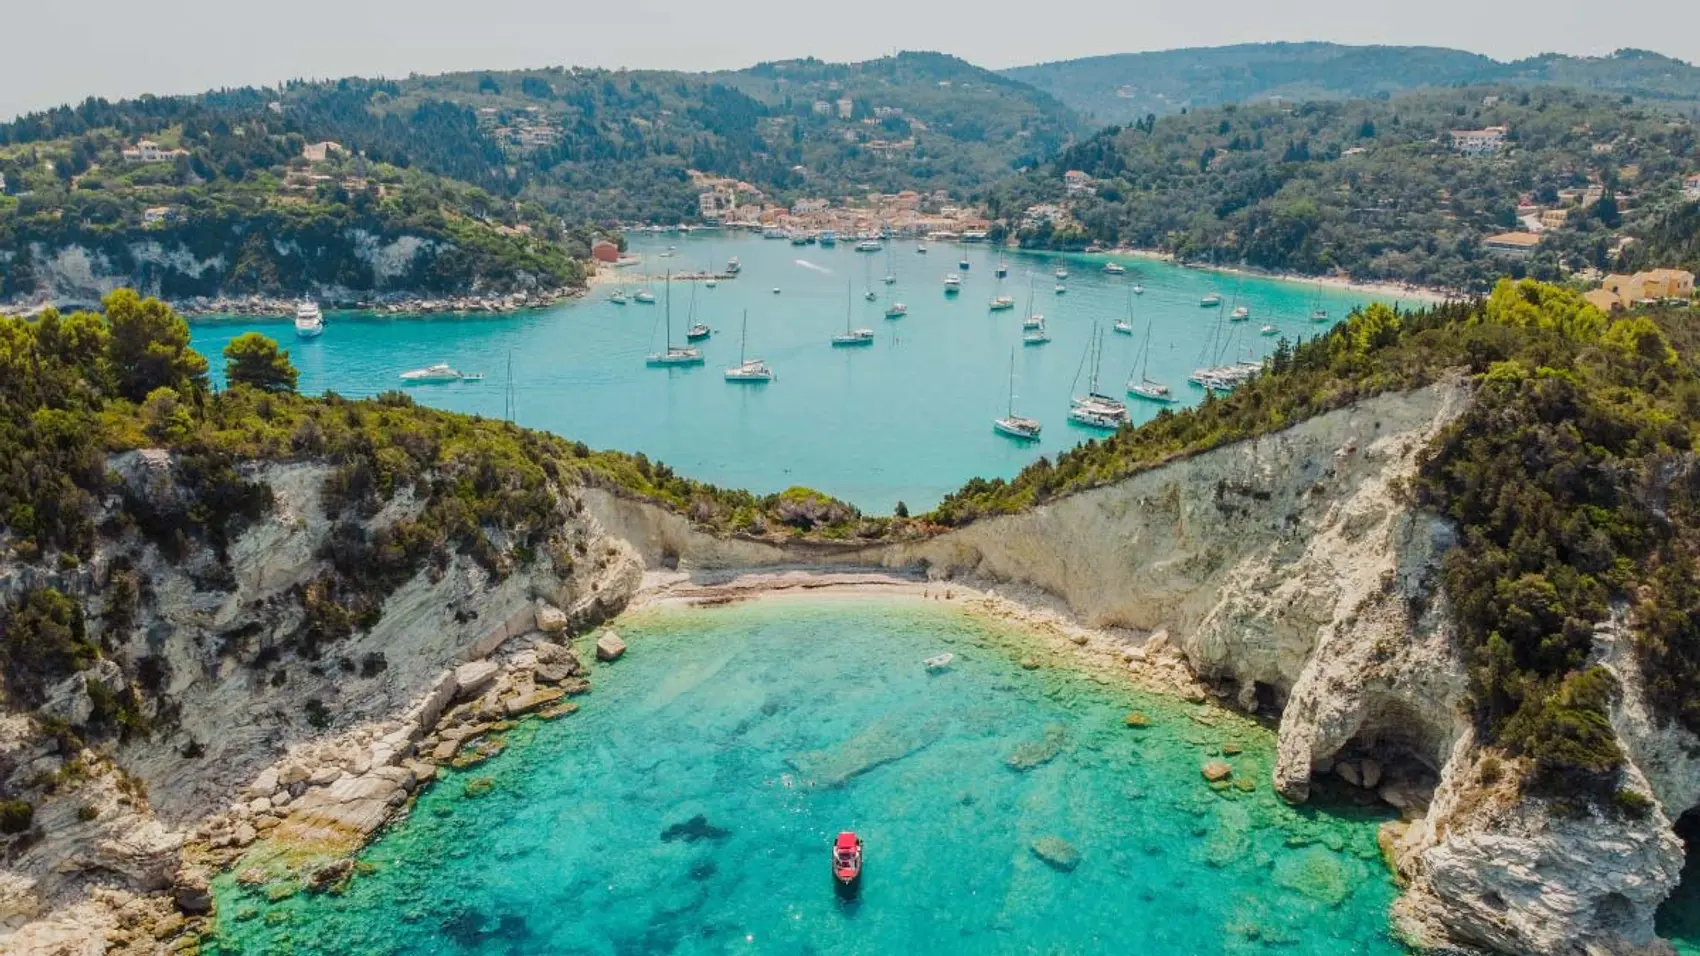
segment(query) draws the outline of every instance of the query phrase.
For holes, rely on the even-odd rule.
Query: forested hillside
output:
[[[1507,63],[1464,51],[1433,47],[1361,46],[1308,42],[1251,44],[1090,57],[1004,70],[1005,75],[1040,88],[1099,123],[1129,123],[1150,113],[1161,115],[1227,103],[1248,103],[1277,97],[1290,103],[1318,99],[1367,98],[1420,89],[1491,83],[1568,86],[1615,96],[1626,96],[1689,115],[1700,108],[1700,70],[1685,62],[1643,50],[1625,49],[1603,58],[1545,54]]]
[[[1557,278],[1569,272],[1655,259],[1668,266],[1692,261],[1692,225],[1684,241],[1682,180],[1695,169],[1696,126],[1661,112],[1595,95],[1550,88],[1476,87],[1374,100],[1223,107],[1143,120],[1131,126],[1107,129],[1068,150],[1053,165],[1012,180],[996,195],[996,211],[1018,224],[1026,209],[1042,201],[1067,204],[1066,220],[1029,223],[1021,238],[1028,245],[1078,247],[1092,241],[1168,250],[1185,259],[1318,274],[1341,271],[1362,279],[1396,279],[1482,292],[1501,273]],[[1527,226],[1527,219],[1552,212],[1552,223],[1527,261],[1482,248],[1483,237]],[[1453,130],[1505,127],[1503,146],[1473,156],[1453,143]],[[1068,194],[1063,181],[1067,170],[1082,170],[1094,180],[1089,189]],[[1643,247],[1618,254],[1623,237],[1644,238]]]
[[[540,208],[438,176],[322,146],[310,160],[304,153],[309,142],[288,119],[263,108],[239,116],[179,108],[175,101],[142,101],[127,109],[94,106],[43,125],[29,119],[0,129],[0,170],[8,193],[0,196],[0,301],[37,298],[90,302],[119,284],[180,300],[198,296],[313,294],[333,298],[393,292],[438,295],[560,289],[583,281],[577,258],[588,256],[589,232],[567,229]]]
[[[160,136],[177,127],[232,130],[256,122],[307,141],[334,140],[372,160],[458,179],[509,198],[532,202],[570,220],[680,221],[696,216],[696,193],[686,169],[743,179],[779,200],[911,187],[972,192],[1021,164],[1050,158],[1079,127],[1072,113],[1048,95],[943,54],[905,53],[854,65],[791,60],[718,74],[556,68],[370,80],[294,83],[281,90],[234,90],[187,98],[146,98],[114,104],[100,101],[30,116],[0,127],[0,145],[72,140],[108,128],[130,137]]]

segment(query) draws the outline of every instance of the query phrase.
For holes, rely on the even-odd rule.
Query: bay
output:
[[[296,340],[288,319],[213,318],[192,323],[193,344],[222,369],[219,350],[242,331],[257,330],[279,339],[301,371],[301,391],[362,397],[401,387],[400,372],[441,361],[485,380],[407,388],[421,404],[503,418],[512,396],[516,422],[599,447],[645,453],[694,478],[766,493],[804,484],[845,499],[873,513],[888,513],[899,500],[919,511],[974,477],[1010,477],[1032,461],[1102,434],[1067,421],[1068,399],[1088,387],[1083,361],[1094,327],[1103,330],[1102,391],[1123,395],[1147,326],[1152,322],[1150,372],[1187,405],[1204,397],[1185,378],[1197,366],[1268,355],[1279,338],[1258,333],[1268,323],[1293,340],[1328,328],[1309,319],[1319,305],[1336,321],[1370,297],[1296,282],[1229,275],[1141,259],[1123,259],[1126,275],[1103,273],[1104,257],[1016,253],[985,244],[947,245],[892,241],[889,253],[857,253],[852,244],[796,246],[740,233],[710,232],[634,235],[630,245],[642,264],[622,271],[627,292],[648,287],[658,303],[614,305],[609,284],[553,308],[509,314],[392,316],[331,312],[321,338]],[[742,275],[716,284],[676,281],[671,286],[674,342],[693,318],[714,327],[702,367],[649,369],[644,357],[664,347],[665,273],[721,269],[732,255],[743,261]],[[721,372],[740,358],[739,328],[748,312],[748,354],[768,360],[779,379],[768,385],[728,384]],[[1042,441],[1026,444],[993,433],[990,423],[1008,408],[1013,351],[1015,410],[1044,423]],[[1037,348],[1020,342],[1030,283],[1052,340]],[[848,306],[850,325],[876,330],[872,347],[832,348],[829,338],[845,328]],[[909,307],[906,318],[885,320],[887,270],[898,278],[888,292]],[[951,298],[942,291],[946,272],[962,272],[963,292]],[[1159,406],[1130,399],[1136,422],[1155,416]],[[1114,334],[1110,327],[1130,311],[1135,335]],[[1000,294],[1016,299],[1015,309],[990,311],[987,303]],[[1054,293],[1056,268],[1069,269],[1065,295]],[[1249,322],[1227,321],[1235,304],[1250,308]],[[1221,308],[1200,308],[1201,297],[1221,294]],[[1008,263],[1008,279],[993,275],[1000,260]]]

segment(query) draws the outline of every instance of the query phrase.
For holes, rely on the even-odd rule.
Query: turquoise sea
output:
[[[302,372],[302,391],[365,396],[401,386],[399,373],[438,362],[487,375],[483,382],[409,388],[423,404],[494,417],[504,416],[511,377],[518,422],[598,446],[646,453],[695,478],[768,493],[801,483],[847,499],[872,512],[888,513],[898,500],[925,509],[972,477],[1010,476],[1040,455],[1053,455],[1098,433],[1066,421],[1069,397],[1087,388],[1082,362],[1094,326],[1104,329],[1102,390],[1121,395],[1148,325],[1152,323],[1150,374],[1189,404],[1204,394],[1185,379],[1197,366],[1266,355],[1278,339],[1258,334],[1269,323],[1294,340],[1326,328],[1309,317],[1320,304],[1336,321],[1366,298],[1292,282],[1237,277],[1129,258],[1125,277],[1103,274],[1104,257],[1015,254],[986,245],[933,245],[921,256],[914,241],[893,241],[888,254],[857,253],[851,245],[798,247],[741,233],[703,232],[687,235],[636,235],[631,246],[644,260],[633,272],[718,270],[733,255],[743,260],[743,275],[712,288],[693,282],[672,283],[675,342],[692,315],[714,327],[700,368],[646,368],[644,358],[664,345],[662,281],[629,283],[655,292],[657,305],[611,305],[607,285],[582,300],[543,310],[496,316],[379,316],[332,313],[322,338],[296,341],[288,320],[219,319],[194,322],[193,344],[214,359],[229,339],[254,328],[281,340]],[[779,378],[769,385],[727,384],[721,372],[738,361],[741,316],[749,312],[749,354],[767,359]],[[1012,350],[1016,410],[1044,423],[1043,441],[1029,445],[996,434],[990,423],[1007,408]],[[1052,340],[1045,346],[1021,346],[1030,276]],[[847,304],[854,325],[877,331],[871,348],[832,348],[828,340],[845,327]],[[898,277],[892,293],[910,308],[905,319],[885,320],[886,270]],[[961,295],[945,297],[942,278],[967,257]],[[1134,336],[1109,331],[1128,312],[1131,284],[1146,290],[1132,299]],[[986,306],[997,294],[1014,297],[1016,308],[993,313]],[[1065,296],[1053,293],[1058,266],[1071,271]],[[1138,421],[1156,414],[1156,406],[1131,400]],[[1226,321],[1236,303],[1252,311],[1246,323]],[[1223,295],[1222,308],[1199,307],[1208,292]],[[1008,279],[993,276],[1000,258],[1008,262]]]
[[[647,609],[618,622],[632,650],[615,665],[597,665],[579,713],[551,722],[528,720],[507,733],[508,751],[475,769],[446,773],[391,830],[362,854],[363,870],[341,895],[301,892],[276,902],[223,876],[215,884],[222,929],[202,953],[301,954],[971,954],[1399,954],[1386,915],[1395,890],[1376,848],[1377,811],[1286,807],[1267,786],[1274,741],[1267,729],[1214,709],[1141,694],[1049,659],[1035,672],[1018,665],[1033,649],[1019,632],[936,601],[810,597],[709,609]],[[828,843],[839,829],[857,830],[867,847],[859,899],[837,899],[828,870]],[[1199,774],[1205,760],[1224,759],[1256,789],[1212,789]],[[920,660],[948,649],[956,658],[949,670],[929,674]],[[1148,715],[1149,728],[1128,727],[1130,710]],[[1054,865],[1032,848],[1048,837]]]

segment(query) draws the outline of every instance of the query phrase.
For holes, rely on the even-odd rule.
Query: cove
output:
[[[1041,652],[1024,632],[936,600],[810,596],[709,608],[656,607],[632,612],[616,623],[632,649],[620,662],[596,667],[580,712],[554,722],[525,721],[507,734],[509,749],[486,764],[442,776],[401,820],[362,853],[360,872],[341,895],[303,891],[274,902],[225,875],[215,882],[220,928],[202,952],[263,954],[786,953],[1400,953],[1386,915],[1395,892],[1375,845],[1379,812],[1286,807],[1268,788],[1273,735],[1234,714],[1139,691]],[[826,848],[838,829],[857,829],[868,845],[862,892],[854,903],[834,897]],[[1225,759],[1253,789],[1206,784],[1199,768],[1208,759]],[[929,674],[920,661],[948,649],[956,658],[948,670]],[[1129,712],[1146,714],[1149,727],[1129,727]],[[1023,670],[1030,655],[1046,666]]]
[[[695,318],[713,327],[700,368],[646,368],[645,356],[664,347],[664,305],[610,304],[610,285],[549,309],[497,316],[330,314],[322,337],[299,341],[287,319],[196,320],[191,341],[222,372],[221,349],[235,336],[254,329],[280,340],[301,372],[301,391],[362,397],[401,387],[400,372],[442,362],[487,376],[482,382],[412,386],[406,391],[423,404],[497,419],[506,415],[510,364],[516,422],[598,447],[645,453],[698,480],[769,494],[804,484],[882,514],[903,500],[911,510],[928,508],[972,478],[1011,477],[1031,461],[1104,434],[1067,421],[1069,398],[1088,388],[1081,362],[1095,326],[1105,334],[1100,386],[1124,395],[1148,321],[1154,323],[1149,375],[1168,384],[1183,406],[1203,400],[1203,390],[1186,382],[1194,367],[1270,354],[1279,339],[1258,334],[1267,323],[1291,340],[1328,329],[1309,316],[1320,305],[1336,322],[1370,297],[1298,283],[1228,275],[1129,258],[1124,277],[1102,274],[1103,257],[1024,254],[983,245],[934,245],[922,256],[915,241],[893,241],[889,255],[858,253],[848,243],[825,249],[728,233],[632,237],[632,249],[643,258],[625,289],[647,288],[663,299],[662,272],[700,271],[740,257],[741,277],[716,283],[673,282],[673,336],[680,343],[695,299]],[[747,311],[749,354],[769,361],[779,379],[768,385],[728,384],[722,372],[739,361],[739,331]],[[1008,409],[1012,351],[1016,410],[1043,422],[1042,440],[1028,445],[993,433],[991,423]],[[1021,345],[1029,275],[1052,341],[1039,347]],[[845,327],[847,306],[854,324],[877,332],[873,346],[835,350],[829,339]],[[903,320],[884,319],[887,268],[898,279],[891,294],[910,309]],[[1132,298],[1135,335],[1114,334],[1137,282],[1145,292]],[[960,295],[945,296],[942,278],[969,260]],[[1158,405],[1130,400],[1136,424],[1158,414]],[[1017,300],[1013,309],[992,312],[987,305],[998,294]],[[1067,295],[1054,294],[1056,268],[1068,268]],[[1227,321],[1236,302],[1251,311],[1247,322]],[[1224,297],[1220,308],[1200,308],[1200,299],[1211,292]],[[1000,259],[1010,267],[1006,280],[994,275]]]

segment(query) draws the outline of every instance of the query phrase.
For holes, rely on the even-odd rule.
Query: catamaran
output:
[[[1070,420],[1093,428],[1114,429],[1129,421],[1129,413],[1125,402],[1112,396],[1106,395],[1098,391],[1102,346],[1101,329],[1095,329],[1082,364],[1090,360],[1092,367],[1088,394],[1084,397],[1077,396],[1071,399],[1071,407],[1068,416]]]
[[[987,307],[991,311],[1002,311],[1014,309],[1015,302],[1012,297],[1005,295],[1000,295],[990,300]]]
[[[1009,397],[1006,415],[994,421],[994,429],[998,432],[1021,440],[1030,441],[1039,440],[1042,427],[1041,423],[1034,419],[1017,415],[1013,412],[1014,348],[1011,353],[1009,380]]]
[[[1048,343],[1050,339],[1042,317],[1034,328],[1024,330],[1022,338],[1023,346],[1036,346]]]
[[[665,307],[666,323],[666,337],[667,345],[665,351],[650,354],[645,363],[651,367],[666,367],[699,365],[705,363],[701,351],[695,348],[674,346],[671,342],[671,311],[670,272],[666,278],[666,303]]]
[[[852,311],[853,301],[850,294],[850,289],[847,284],[846,326],[844,333],[832,336],[831,343],[834,347],[847,347],[873,345],[875,338],[874,330],[868,328],[852,329]]]
[[[944,290],[947,295],[952,295],[960,292],[962,278],[954,272],[946,276],[944,280]]]
[[[724,379],[730,382],[762,384],[774,381],[776,377],[770,367],[761,358],[747,358],[745,354],[747,339],[747,309],[743,315],[740,343],[740,360],[739,364],[724,371]]]
[[[868,253],[881,251],[883,247],[879,240],[868,238],[858,242],[855,247],[856,251]]]
[[[303,299],[298,305],[295,313],[294,328],[298,338],[313,338],[322,334],[324,327],[322,312],[316,303],[309,299]]]
[[[1246,321],[1250,318],[1250,311],[1248,306],[1238,306],[1232,309],[1229,320],[1237,322]]]

